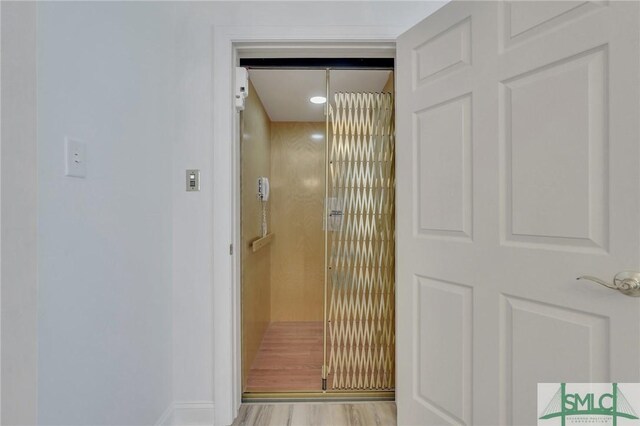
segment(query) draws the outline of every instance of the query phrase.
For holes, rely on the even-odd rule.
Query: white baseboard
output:
[[[174,403],[171,403],[163,413],[160,417],[158,421],[156,422],[155,426],[172,426],[173,424],[173,417]]]
[[[177,401],[172,403],[162,415],[155,426],[209,426],[213,425],[214,419],[214,405],[212,401]]]

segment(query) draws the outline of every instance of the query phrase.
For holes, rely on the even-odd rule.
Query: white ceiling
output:
[[[313,96],[326,96],[326,70],[266,70],[254,69],[249,71],[249,77],[271,120],[272,121],[296,121],[305,122],[324,121],[323,109],[324,105],[313,104],[308,100]],[[391,72],[387,70],[331,70],[330,75],[330,87],[332,95],[337,92],[380,92],[385,85]]]

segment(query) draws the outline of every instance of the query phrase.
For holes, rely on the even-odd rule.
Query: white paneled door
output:
[[[537,382],[640,382],[640,300],[576,277],[587,274],[611,281],[618,271],[640,270],[639,4],[635,2],[463,2],[453,1],[401,36],[397,44],[397,226],[398,237],[397,382],[398,422],[403,425],[470,424],[534,425],[537,421]]]

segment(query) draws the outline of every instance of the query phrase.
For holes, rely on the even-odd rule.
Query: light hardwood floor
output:
[[[238,417],[232,426],[339,426],[396,426],[396,407],[394,402],[331,403],[321,403],[303,403],[253,404],[242,404]]]
[[[273,322],[268,326],[253,363],[249,371],[246,383],[245,392],[317,391],[321,391],[321,378],[323,358],[323,322],[296,322]]]

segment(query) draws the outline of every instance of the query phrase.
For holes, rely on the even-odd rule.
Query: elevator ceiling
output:
[[[314,96],[326,96],[326,70],[259,69],[249,69],[249,77],[269,116],[272,121],[285,121],[308,122],[324,121],[323,105],[313,104],[308,100]],[[332,70],[330,74],[330,87],[332,95],[337,92],[378,92],[382,90],[392,72],[388,70]]]

